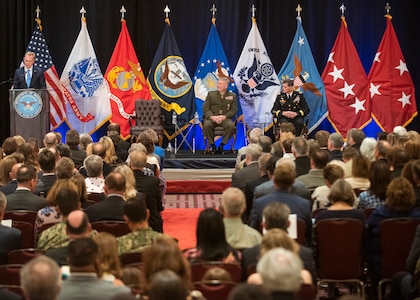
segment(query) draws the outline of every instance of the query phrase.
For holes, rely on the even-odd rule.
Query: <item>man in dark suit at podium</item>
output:
[[[14,89],[28,89],[26,88],[42,89],[46,88],[46,85],[44,76],[44,72],[41,68],[34,66],[35,60],[35,53],[31,52],[26,52],[24,58],[23,57],[24,66],[16,69],[14,76]]]

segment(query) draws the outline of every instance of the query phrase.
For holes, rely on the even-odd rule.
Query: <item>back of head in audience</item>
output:
[[[331,185],[330,192],[328,196],[328,200],[333,204],[337,202],[343,202],[350,206],[354,206],[355,196],[353,189],[350,184],[346,181],[344,179],[340,178],[341,179],[338,179]]]
[[[126,183],[125,178],[122,174],[115,172],[111,172],[105,179],[105,184],[104,189],[106,194],[115,193],[121,194],[123,195],[126,189]]]
[[[126,222],[137,223],[147,222],[149,216],[149,212],[146,206],[145,197],[146,196],[142,193],[136,195],[136,197],[128,199],[124,205],[124,214]]]
[[[89,237],[90,235],[91,229],[91,225],[89,222],[88,216],[82,211],[80,210],[72,210],[74,211],[70,212],[66,219],[66,231],[70,241],[85,237]]]
[[[39,164],[44,173],[54,173],[55,171],[56,158],[54,153],[47,148],[45,148],[38,154],[38,158]]]
[[[270,137],[269,136],[261,135],[258,139],[258,145],[262,148],[262,152],[265,153],[270,153],[272,148],[272,141]]]
[[[228,300],[270,300],[272,299],[271,295],[266,288],[260,285],[241,283],[236,286],[231,292],[229,296]]]
[[[77,188],[74,183],[68,184],[72,186],[72,187],[63,188],[58,191],[56,195],[55,201],[61,214],[65,217],[69,215],[72,211],[79,209],[80,209],[81,205],[78,193]]]
[[[156,273],[153,278],[151,282],[150,288],[148,292],[148,300],[185,300],[188,296],[188,292],[187,288],[183,284],[182,279],[174,272],[170,270],[163,270]]]
[[[71,178],[73,174],[75,169],[75,165],[73,160],[67,157],[62,157],[64,158],[59,159],[56,164],[56,174],[58,179],[69,179]]]
[[[387,188],[386,193],[386,198],[385,203],[387,207],[391,210],[395,212],[406,212],[410,210],[414,207],[415,203],[415,199],[414,192],[413,188],[411,184],[406,178],[402,177],[397,177],[391,181]]]
[[[330,135],[328,139],[328,150],[338,150],[342,148],[344,144],[344,142],[343,138],[341,134],[335,132]]]
[[[80,141],[79,133],[75,130],[68,130],[66,133],[66,144],[70,147],[76,147],[79,145]]]
[[[273,202],[266,206],[263,210],[263,227],[267,230],[271,229],[276,228],[287,230],[289,223],[289,219],[290,209],[288,205],[278,202]]]
[[[263,237],[260,250],[260,255],[263,255],[270,250],[276,248],[283,248],[287,250],[291,251],[298,254],[299,249],[299,245],[292,239],[289,236],[286,231],[278,228],[274,228],[267,231],[267,233]]]
[[[390,167],[386,160],[377,160],[372,163],[369,169],[369,176],[370,186],[369,191],[370,189],[371,194],[375,195],[382,200],[385,200],[386,196],[386,189],[391,180],[391,176]]]
[[[110,274],[114,276],[118,279],[122,279],[122,271],[120,262],[118,254],[118,245],[115,236],[109,233],[105,232],[101,232],[92,237],[98,246],[99,276],[100,278],[105,273]]]
[[[360,146],[360,153],[367,158],[368,158],[368,160],[372,162],[373,161],[376,159],[375,156],[376,147],[377,143],[376,139],[370,137],[366,137],[362,142]]]
[[[71,272],[96,272],[98,261],[97,257],[98,253],[98,247],[96,243],[90,238],[81,238],[70,242],[67,248],[68,250],[68,260],[70,267]]]
[[[252,129],[249,132],[249,142],[252,143],[257,143],[258,141],[258,139],[263,133],[261,129],[262,128],[257,127]]]
[[[296,172],[294,168],[289,164],[284,163],[282,162],[274,171],[274,184],[278,189],[282,190],[286,190],[290,188],[293,184],[296,176]]]
[[[247,163],[251,162],[258,161],[258,159],[262,153],[262,147],[257,144],[251,144],[247,146],[246,151],[246,159]]]
[[[323,170],[323,178],[325,179],[326,183],[327,186],[331,186],[337,179],[344,178],[344,172],[343,168],[338,165],[332,163],[327,165],[326,165],[324,169]]]
[[[80,135],[80,149],[82,150],[86,150],[87,145],[92,143],[93,141],[91,136],[87,133],[84,133]]]
[[[320,130],[316,132],[315,136],[315,140],[317,141],[321,148],[326,149],[328,144],[328,141],[330,134],[328,131],[324,130]]]
[[[55,261],[45,256],[41,255],[31,260],[24,265],[20,271],[20,285],[27,300],[55,300],[60,292],[61,286],[61,273],[59,267]]]
[[[83,165],[86,171],[88,177],[102,177],[103,175],[103,161],[101,157],[97,155],[93,154],[91,154],[86,157],[83,162]]]
[[[245,200],[245,196],[243,192],[239,189],[234,187],[230,187],[226,189],[225,189],[223,193],[222,194],[221,203],[224,210],[224,216],[227,217],[234,217],[239,218],[242,214],[244,211],[246,207]]]
[[[312,166],[316,169],[322,169],[327,165],[329,158],[329,154],[326,150],[322,149],[317,149],[319,150],[312,151],[309,156],[310,157]]]

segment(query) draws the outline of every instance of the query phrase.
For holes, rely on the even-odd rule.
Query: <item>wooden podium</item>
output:
[[[10,132],[11,136],[20,135],[26,139],[31,138],[36,138],[38,142],[38,145],[42,145],[43,139],[46,133],[50,131],[49,124],[50,105],[48,93],[46,89],[10,89],[9,92],[10,114]]]

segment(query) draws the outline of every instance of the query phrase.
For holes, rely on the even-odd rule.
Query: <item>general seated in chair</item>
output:
[[[295,91],[293,86],[294,84],[293,80],[288,79],[282,82],[282,92],[277,97],[273,106],[272,111],[273,117],[277,119],[277,126],[284,122],[292,122],[295,127],[295,136],[301,135],[304,127],[304,117],[309,114],[310,110],[302,93],[298,91]]]
[[[203,106],[203,113],[204,117],[203,132],[208,141],[211,146],[212,153],[223,153],[223,147],[229,140],[233,134],[235,129],[235,125],[232,119],[235,115],[237,111],[237,102],[235,93],[226,90],[230,80],[226,77],[220,77],[217,84],[217,91],[213,91],[209,92]],[[217,150],[214,141],[214,128],[218,125],[224,127],[223,139]]]

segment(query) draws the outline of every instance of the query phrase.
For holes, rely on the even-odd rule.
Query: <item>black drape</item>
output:
[[[35,25],[35,9],[38,4],[41,9],[41,17],[44,34],[56,67],[60,76],[80,29],[80,7],[85,5],[88,28],[102,71],[105,72],[120,30],[120,9],[123,4],[127,11],[126,15],[127,25],[142,67],[147,74],[164,27],[164,8],[167,4],[171,10],[170,17],[172,28],[190,75],[194,74],[198,60],[204,47],[211,24],[211,14],[209,10],[214,2],[218,10],[216,15],[219,34],[231,67],[235,67],[251,25],[251,16],[250,9],[253,3],[257,9],[256,15],[258,26],[277,73],[281,67],[287,55],[296,27],[296,7],[299,2],[303,8],[302,15],[303,26],[309,40],[318,69],[321,74],[340,26],[340,13],[339,8],[343,1],[331,0],[189,0],[98,0],[94,1],[80,0],[1,0],[0,6],[0,81],[13,77],[14,71],[19,65]],[[384,8],[388,0],[344,0],[347,9],[345,14],[349,30],[367,73],[368,73],[385,28]],[[392,8],[393,23],[410,72],[416,87],[420,87],[420,34],[417,25],[420,11],[420,1],[410,0],[389,1]],[[9,115],[8,92],[9,85],[5,84],[0,87],[0,142],[9,135]],[[418,116],[408,128],[419,129]],[[416,96],[418,108],[420,101],[420,93],[417,88]]]

